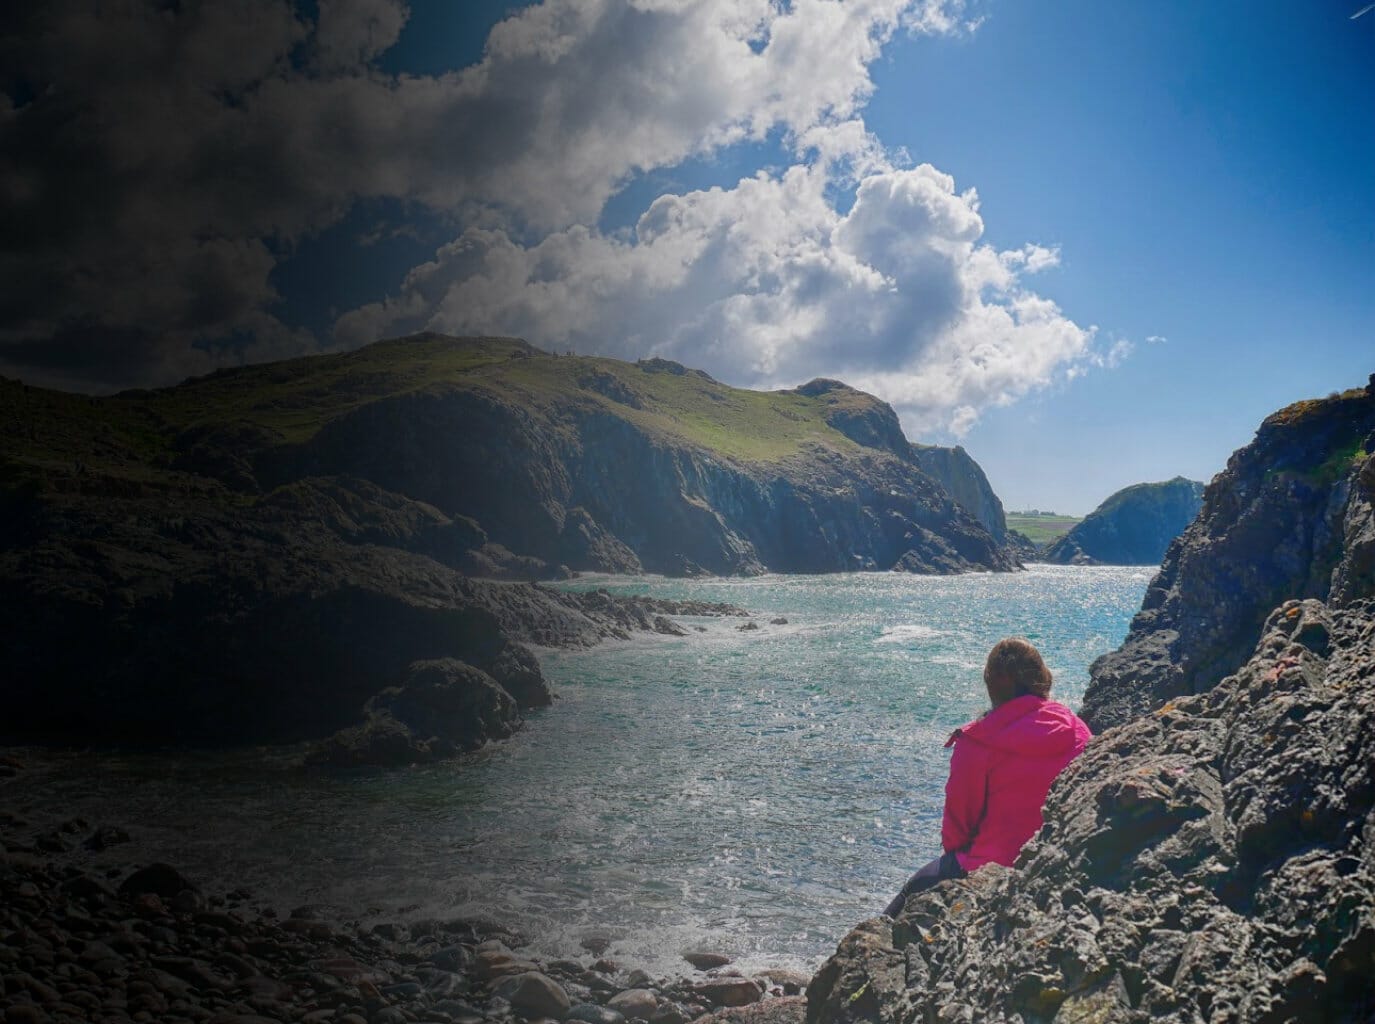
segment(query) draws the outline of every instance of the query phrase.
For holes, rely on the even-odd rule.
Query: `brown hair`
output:
[[[984,680],[994,705],[1028,694],[1044,698],[1049,697],[1052,685],[1052,675],[1036,648],[1022,637],[1005,638],[995,644],[988,656],[984,672]]]

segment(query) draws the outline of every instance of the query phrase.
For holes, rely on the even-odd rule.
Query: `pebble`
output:
[[[721,953],[705,951],[688,951],[683,954],[683,958],[694,967],[703,971],[724,966],[732,962],[732,958],[727,955]]]
[[[725,1007],[736,1007],[748,1005],[759,1001],[763,995],[762,987],[751,979],[725,976],[698,982],[693,985],[693,990],[715,1005]]]
[[[627,1018],[647,1020],[657,1007],[658,999],[654,992],[643,988],[634,988],[619,993],[607,1001],[608,1007],[622,1014]]]
[[[649,1024],[686,1024],[688,1017],[683,1008],[672,1002],[664,1002],[649,1016]]]
[[[560,1019],[571,1007],[571,1001],[562,987],[546,975],[533,970],[513,977],[502,985],[499,990],[509,988],[503,993],[509,1000],[513,1008],[527,1016],[552,1016]]]
[[[50,1019],[46,1013],[32,1004],[17,1004],[9,1007],[6,1011],[5,1024],[46,1024]]]
[[[624,1024],[626,1019],[624,1014],[617,1010],[589,1003],[583,1003],[572,1007],[565,1017],[566,1020],[586,1022],[584,1024]]]
[[[429,956],[429,962],[439,969],[445,971],[462,971],[467,967],[471,959],[469,951],[461,945],[452,945],[441,948]]]
[[[84,842],[83,846],[90,850],[99,852],[120,844],[129,842],[131,838],[129,834],[122,829],[111,826],[102,826],[94,831]]]
[[[572,1021],[584,1024],[682,1024],[733,997],[683,980],[667,984],[602,956],[613,944],[611,933],[585,933],[579,942],[597,960],[589,966],[574,959],[535,961],[524,938],[500,922],[479,918],[373,925],[341,924],[364,910],[319,906],[298,907],[285,919],[252,904],[250,895],[204,893],[174,866],[156,862],[133,871],[106,864],[94,869],[67,836],[88,835],[87,849],[118,847],[125,833],[110,825],[91,832],[84,823],[29,825],[0,812],[0,848],[7,850],[0,862],[0,1024],[66,1024],[70,1021],[147,1022],[151,1024],[504,1024]],[[683,956],[701,970],[725,965],[729,957],[707,950],[690,950]],[[64,851],[37,855],[35,841],[45,834],[63,839]],[[757,1001],[760,989],[744,978],[713,978],[718,985],[744,985]]]
[[[770,969],[762,972],[761,976],[781,990],[783,995],[796,995],[804,992],[811,979],[808,975],[795,971],[783,969]]]

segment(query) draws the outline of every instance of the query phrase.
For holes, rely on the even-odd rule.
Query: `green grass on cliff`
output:
[[[651,435],[691,445],[727,458],[749,462],[774,462],[802,454],[810,444],[844,450],[854,450],[855,444],[827,424],[826,415],[831,405],[821,398],[811,398],[788,391],[764,392],[729,387],[695,371],[675,372],[661,364],[637,364],[597,357],[547,356],[488,366],[462,383],[487,388],[502,396],[519,398],[527,407],[549,410],[558,402],[598,408],[624,419]]]
[[[797,457],[818,446],[848,452],[857,446],[826,422],[837,407],[863,411],[876,400],[845,388],[812,398],[789,391],[763,392],[733,388],[660,359],[636,364],[606,358],[550,355],[512,338],[459,339],[421,335],[383,342],[343,354],[315,356],[220,371],[167,388],[97,398],[35,388],[0,378],[0,462],[7,464],[5,479],[15,481],[51,470],[69,474],[92,471],[129,479],[169,479],[183,431],[245,424],[263,433],[263,444],[293,444],[307,441],[329,422],[371,403],[407,395],[474,391],[516,405],[558,431],[571,411],[609,413],[668,443],[688,444],[727,459],[745,462],[775,462]]]
[[[1007,527],[1024,535],[1035,544],[1045,546],[1067,533],[1081,521],[1081,517],[1050,515],[1023,515],[1015,513],[1006,513]]]

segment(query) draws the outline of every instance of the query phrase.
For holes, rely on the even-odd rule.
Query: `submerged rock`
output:
[[[724,966],[731,963],[731,957],[722,953],[707,951],[688,951],[683,953],[683,958],[694,967],[704,971]]]
[[[185,891],[199,892],[199,888],[185,877],[173,866],[163,863],[154,863],[132,873],[120,884],[119,891],[122,896],[131,897],[143,894],[152,894],[165,899],[173,899]]]

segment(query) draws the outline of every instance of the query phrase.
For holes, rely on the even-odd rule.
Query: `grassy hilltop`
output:
[[[66,471],[79,461],[84,469],[140,480],[172,480],[180,439],[187,431],[236,424],[258,427],[265,443],[300,444],[313,439],[326,425],[372,403],[409,395],[488,394],[547,418],[553,429],[573,410],[610,410],[649,435],[746,463],[770,463],[796,457],[812,446],[852,453],[858,445],[829,422],[840,412],[866,413],[880,403],[870,396],[847,388],[813,396],[794,391],[762,392],[729,387],[702,373],[660,359],[631,363],[608,358],[551,355],[513,338],[452,339],[434,334],[380,342],[352,352],[223,370],[167,389],[129,391],[106,397],[93,397],[31,387],[0,378],[0,448],[10,479],[34,470]]]

